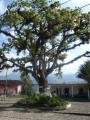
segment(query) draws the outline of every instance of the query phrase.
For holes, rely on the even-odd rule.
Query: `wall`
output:
[[[71,85],[65,85],[67,84],[63,85],[59,84],[61,85],[51,85],[51,92],[53,93],[54,92],[58,94],[58,96],[65,96],[65,88],[68,88],[69,90],[69,96],[72,97],[72,90],[73,92],[73,96],[77,96],[79,93],[79,89],[82,88],[83,88],[84,95],[88,96],[87,95],[87,90],[88,92],[87,87],[87,85],[81,85],[83,84],[77,85],[73,85],[69,84]]]
[[[22,87],[23,86],[19,85],[17,86],[17,90],[16,94],[20,94],[21,93]]]
[[[7,89],[7,95],[17,95],[21,93],[21,85],[16,85],[18,86],[8,86]],[[0,95],[6,94],[5,93],[5,87],[4,86],[0,86]]]

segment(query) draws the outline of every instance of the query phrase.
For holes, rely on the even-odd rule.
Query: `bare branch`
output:
[[[63,67],[64,66],[72,63],[83,57],[87,57],[88,54],[90,57],[89,53],[90,55],[90,51],[89,51],[85,52],[85,53],[81,55],[76,57],[68,62],[62,64],[52,65],[51,68],[47,69],[47,73],[49,74],[52,73],[53,70],[59,67]]]
[[[60,52],[68,51],[73,49],[83,44],[83,42],[79,42],[81,43],[75,44],[71,47],[65,49],[65,48],[60,50]]]
[[[90,54],[90,52],[88,51],[83,54],[77,57],[76,57],[68,62],[65,63],[60,65],[61,66],[67,65],[74,62],[83,57],[88,57],[86,56]]]

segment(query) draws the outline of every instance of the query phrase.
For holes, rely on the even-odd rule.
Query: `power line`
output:
[[[90,5],[90,4],[87,4],[81,7],[79,8],[81,9],[86,7]]]
[[[73,0],[68,0],[60,4],[62,5],[67,3]]]
[[[73,0],[68,0],[60,4],[63,5],[67,3],[72,1]],[[90,3],[88,4],[87,4],[83,6],[79,7],[81,9],[86,7],[90,5]]]

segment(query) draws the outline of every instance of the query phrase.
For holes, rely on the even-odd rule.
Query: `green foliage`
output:
[[[27,72],[23,71],[21,73],[22,87],[22,93],[23,95],[32,96],[34,93],[35,92],[33,87],[32,82],[30,78],[30,77]]]
[[[39,94],[34,96],[28,97],[27,97],[19,101],[14,105],[16,106],[20,107],[18,106],[27,107],[53,107],[60,106],[64,106],[66,103],[64,100],[57,97],[52,97],[46,96]]]
[[[18,58],[13,58],[9,59],[4,55],[1,58],[3,62],[4,63],[0,62],[2,64],[3,64],[7,61],[12,64],[13,67],[18,67],[19,69],[23,69],[23,71],[27,71],[36,79],[38,83],[42,85],[44,89],[47,85],[48,87],[47,76],[54,71],[57,71],[57,73],[61,73],[61,70],[62,66],[66,65],[80,58],[81,56],[67,63],[64,63],[65,58],[66,58],[69,51],[83,44],[88,43],[89,43],[90,39],[90,12],[88,13],[83,13],[78,9],[62,8],[59,2],[57,1],[55,2],[47,0],[17,0],[18,1],[14,1],[9,5],[8,6],[6,12],[2,15],[0,17],[0,34],[4,34],[8,39],[2,45],[2,51],[0,51],[0,57],[7,52],[9,53],[13,50],[15,50],[18,56]],[[24,57],[20,58],[19,56],[23,51],[26,52],[27,50],[27,54]],[[0,69],[3,69],[2,65],[1,65]]]
[[[77,76],[77,77],[85,80],[90,84],[90,61],[89,60],[87,61],[83,64],[81,65],[78,71]]]

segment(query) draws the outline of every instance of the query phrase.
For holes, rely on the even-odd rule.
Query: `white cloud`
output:
[[[3,14],[6,10],[6,6],[4,0],[0,0],[0,14]]]

